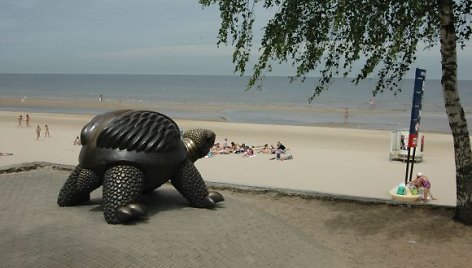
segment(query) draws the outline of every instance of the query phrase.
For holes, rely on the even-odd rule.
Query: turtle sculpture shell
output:
[[[83,128],[81,134],[82,147],[79,157],[79,166],[93,171],[101,177],[109,167],[119,164],[123,164],[135,166],[144,172],[145,180],[144,190],[154,189],[167,181],[187,157],[186,148],[180,137],[180,131],[177,125],[172,119],[165,115],[157,112],[147,111],[120,110],[103,114],[96,117]]]

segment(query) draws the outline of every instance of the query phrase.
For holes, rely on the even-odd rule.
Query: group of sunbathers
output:
[[[227,142],[227,139],[225,139],[223,144],[219,143],[215,143],[209,153],[207,157],[211,157],[218,154],[241,154],[246,157],[254,157],[257,153],[270,154],[274,154],[277,156],[270,159],[284,160],[293,159],[292,155],[285,157],[281,157],[281,155],[286,153],[287,149],[281,142],[277,142],[276,146],[266,144],[262,146],[250,146],[244,143],[239,144],[232,141],[229,145]]]

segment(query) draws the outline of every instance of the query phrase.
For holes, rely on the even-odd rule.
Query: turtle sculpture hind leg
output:
[[[147,214],[143,206],[139,202],[144,186],[144,175],[141,170],[133,166],[123,165],[111,167],[105,172],[103,184],[103,204],[105,221],[110,224],[114,224],[125,223],[141,217]]]
[[[220,193],[213,191],[208,191],[207,187],[202,177],[197,169],[194,164],[190,160],[186,160],[182,165],[177,171],[176,175],[172,178],[171,183],[193,206],[201,208],[214,208],[217,202],[224,201],[224,197]]]
[[[77,166],[72,172],[64,184],[60,191],[57,202],[59,206],[74,206],[89,200],[91,192],[101,186],[102,180],[93,171]]]

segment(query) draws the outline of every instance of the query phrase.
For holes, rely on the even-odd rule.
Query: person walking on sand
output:
[[[50,137],[49,128],[47,124],[43,127],[45,127],[44,135],[45,139],[46,137]]]
[[[22,122],[23,118],[21,114],[20,114],[18,118],[18,123],[17,127],[21,127],[22,126]]]
[[[349,118],[349,112],[348,107],[345,107],[344,116],[345,122],[347,122]]]
[[[26,118],[25,119],[27,127],[30,127],[30,119],[31,121],[29,114],[26,114]]]
[[[37,125],[36,131],[37,137],[37,141],[39,138],[41,133],[41,129],[39,125]]]
[[[371,97],[370,101],[368,102],[370,105],[370,109],[374,109],[376,104],[375,101],[375,97],[373,97],[375,96]]]

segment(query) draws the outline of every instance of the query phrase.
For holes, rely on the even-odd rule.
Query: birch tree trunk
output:
[[[469,133],[465,113],[461,104],[457,88],[457,57],[456,50],[457,38],[455,30],[454,21],[455,20],[453,10],[454,4],[454,0],[438,0],[441,18],[441,28],[440,32],[442,65],[442,77],[441,82],[442,84],[445,107],[453,137],[456,171],[456,179],[457,201],[455,215],[455,219],[467,225],[472,225],[472,154]]]

